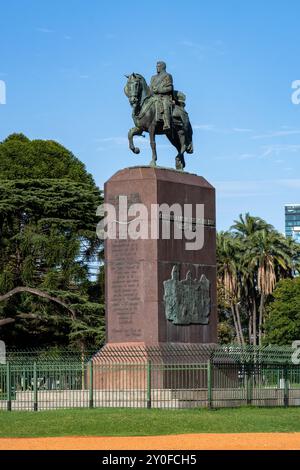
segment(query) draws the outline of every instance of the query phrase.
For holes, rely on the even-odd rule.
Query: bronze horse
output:
[[[178,154],[175,161],[177,170],[183,170],[185,166],[184,152],[193,153],[192,135],[193,133],[191,125],[187,118],[187,126],[184,126],[184,121],[181,117],[184,110],[176,101],[176,92],[174,93],[175,99],[172,111],[171,130],[163,130],[163,120],[158,118],[157,106],[159,105],[156,98],[152,96],[149,88],[143,76],[133,72],[128,78],[124,91],[129,100],[133,110],[132,115],[135,126],[129,130],[128,136],[129,142],[129,148],[136,154],[140,154],[140,149],[134,145],[133,137],[144,134],[142,132],[148,132],[150,137],[150,143],[152,151],[152,159],[150,163],[151,166],[156,166],[157,157],[155,135],[166,135],[170,142],[177,150]]]

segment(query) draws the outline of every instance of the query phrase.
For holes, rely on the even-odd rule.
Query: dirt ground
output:
[[[202,434],[159,436],[133,437],[62,437],[40,438],[0,438],[0,450],[140,450],[239,450],[300,450],[300,433],[246,433],[244,434]]]

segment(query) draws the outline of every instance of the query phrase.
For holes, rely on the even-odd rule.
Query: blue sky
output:
[[[139,71],[148,81],[154,73],[157,59],[165,60],[177,88],[187,94],[187,107],[194,130],[195,153],[187,158],[187,170],[202,175],[217,188],[217,224],[219,229],[227,229],[240,212],[262,216],[282,232],[284,228],[284,203],[300,202],[300,107],[291,103],[292,82],[300,78],[299,55],[299,26],[300,4],[298,0],[223,0],[151,1],[54,0],[11,0],[0,4],[0,80],[5,81],[7,89],[7,105],[0,105],[0,141],[13,132],[22,132],[31,138],[54,139],[66,146],[84,162],[99,186],[121,167],[150,163],[150,149],[146,140],[138,157],[127,148],[127,133],[132,124],[130,106],[124,94],[125,74]],[[158,137],[159,165],[173,167],[175,152],[164,137]]]

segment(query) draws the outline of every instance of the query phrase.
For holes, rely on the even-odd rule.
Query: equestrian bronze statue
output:
[[[149,133],[152,152],[151,166],[156,166],[157,157],[155,135],[166,135],[172,145],[176,148],[178,153],[176,157],[176,169],[183,170],[185,165],[184,153],[193,154],[193,144],[192,139],[193,131],[190,123],[188,114],[185,109],[185,95],[181,92],[174,90],[172,76],[166,70],[166,64],[163,62],[157,62],[157,74],[153,76],[149,87],[141,74],[134,73],[127,77],[127,82],[124,90],[132,108],[132,115],[135,126],[129,130],[128,136],[129,142],[129,148],[136,154],[140,154],[140,149],[134,145],[133,138],[135,136],[141,135],[145,132]]]

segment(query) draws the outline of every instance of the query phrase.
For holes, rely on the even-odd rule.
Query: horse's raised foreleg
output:
[[[156,166],[157,156],[156,148],[155,133],[155,125],[153,125],[148,129],[150,139],[150,143],[152,151],[152,159],[150,163],[150,166]]]
[[[139,148],[134,146],[133,137],[137,135],[142,135],[143,131],[143,129],[142,128],[134,127],[130,129],[128,133],[129,147],[135,154],[139,154],[140,153],[140,149]]]

